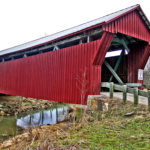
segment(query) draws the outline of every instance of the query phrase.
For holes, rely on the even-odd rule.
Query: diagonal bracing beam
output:
[[[125,51],[123,50],[122,50],[120,55],[115,65],[114,69],[115,73],[117,71],[122,59],[122,55],[123,56]],[[112,74],[109,80],[109,82],[111,82],[113,78],[113,76]]]
[[[123,45],[124,49],[126,49],[128,52],[129,54],[130,50],[127,43],[129,42],[127,41],[125,36],[121,35],[119,35],[119,40],[122,45]]]
[[[116,79],[120,84],[123,84],[123,82],[117,74],[109,64],[105,59],[104,63],[109,70]]]

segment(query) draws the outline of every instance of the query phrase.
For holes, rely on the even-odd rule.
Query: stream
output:
[[[45,110],[44,110],[37,112],[31,113],[25,116],[20,117],[22,116],[16,118],[15,116],[4,117],[0,117],[0,141],[2,141],[8,138],[9,137],[15,136],[15,135],[20,133],[24,130],[22,129],[32,128],[44,125],[49,125],[56,124],[63,121],[68,113],[68,107],[66,106],[61,106],[59,107],[53,108]]]

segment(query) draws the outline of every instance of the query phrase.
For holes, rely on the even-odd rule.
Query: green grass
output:
[[[112,119],[106,121],[108,122],[101,123],[102,122],[92,123],[85,128],[80,130],[80,132],[74,131],[74,133],[68,138],[67,136],[66,139],[68,142],[67,144],[75,145],[78,141],[83,141],[83,143],[81,144],[79,149],[83,149],[87,148],[92,150],[97,149],[103,149],[105,150],[112,149],[116,150],[117,149],[127,150],[132,149],[150,149],[150,121],[143,122],[145,121],[143,120],[141,120],[137,122],[134,121],[130,123],[123,128],[120,126],[123,124],[116,122],[114,117],[114,123],[113,121],[114,126],[110,126],[111,123],[112,125]],[[64,142],[62,144],[66,145],[66,142],[64,138]],[[108,123],[110,120],[111,122],[109,125]]]
[[[70,131],[70,135],[69,137],[67,136],[62,139],[59,139],[57,143],[62,144],[62,148],[68,145],[78,145],[76,149],[87,149],[94,150],[98,149],[107,150],[119,150],[117,149],[126,150],[149,150],[150,148],[150,117],[149,112],[147,112],[143,114],[142,113],[146,111],[144,106],[142,106],[138,108],[135,107],[131,104],[124,105],[120,103],[120,109],[118,104],[116,104],[117,108],[112,108],[109,112],[105,113],[104,112],[105,116],[104,119],[99,121],[93,121],[95,122],[89,124],[85,127],[79,130],[75,128]],[[130,117],[124,117],[124,114],[131,111],[135,111],[135,115]]]

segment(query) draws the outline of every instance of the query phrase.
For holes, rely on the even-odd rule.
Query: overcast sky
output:
[[[150,21],[150,0],[0,0],[0,50],[1,50],[15,46],[41,37],[55,33],[60,31],[98,18],[108,14],[119,10],[139,3]]]

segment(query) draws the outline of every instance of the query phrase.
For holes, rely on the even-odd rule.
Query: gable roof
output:
[[[11,53],[23,50],[34,47],[36,46],[46,44],[44,43],[55,41],[55,40],[63,38],[70,35],[75,34],[84,30],[88,30],[89,28],[93,28],[93,27],[102,25],[103,24],[107,23],[116,19],[136,9],[140,8],[140,5],[136,5],[129,7],[116,12],[105,16],[94,20],[80,25],[74,27],[57,33],[53,34],[49,36],[44,37],[28,42],[17,46],[0,51],[0,56]],[[148,26],[150,30],[150,25],[148,20]],[[145,16],[142,10],[140,12]],[[142,19],[147,22],[147,18],[146,19]]]

